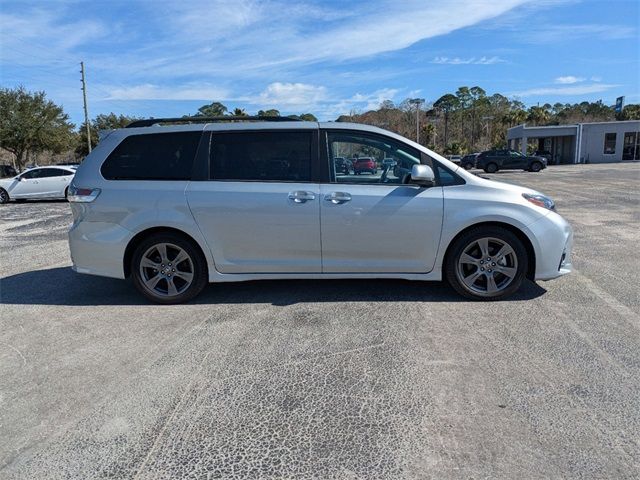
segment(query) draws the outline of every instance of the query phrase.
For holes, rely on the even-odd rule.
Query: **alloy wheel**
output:
[[[493,297],[502,293],[513,281],[516,277],[518,269],[518,261],[516,253],[513,247],[503,240],[492,237],[485,237],[473,241],[464,248],[458,259],[456,267],[456,275],[463,287],[473,294],[486,297]]]
[[[171,243],[159,243],[148,248],[142,256],[139,267],[140,277],[145,288],[155,295],[162,297],[174,297],[186,291],[193,283],[195,271],[193,261],[189,255],[183,248]]]

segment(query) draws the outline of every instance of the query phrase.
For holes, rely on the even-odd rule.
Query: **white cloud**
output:
[[[573,84],[585,81],[586,79],[583,77],[579,77],[568,75],[570,76],[562,76],[558,77],[555,79],[555,83],[560,84]]]
[[[600,84],[579,85],[556,87],[547,87],[533,88],[521,91],[511,93],[508,95],[517,97],[540,96],[546,95],[549,96],[576,95],[582,95],[603,92],[619,86],[620,85],[606,84]]]
[[[465,58],[455,57],[452,58],[444,56],[437,56],[430,62],[436,64],[463,65],[467,65],[471,64],[476,65],[490,65],[504,62],[506,61],[499,57],[495,56],[488,57],[484,56],[478,58],[474,57]]]
[[[199,100],[208,101],[219,99],[223,99],[229,97],[229,91],[209,85],[188,85],[172,87],[163,87],[156,85],[147,83],[128,87],[111,88],[107,86],[99,86],[100,90],[108,92],[107,96],[101,100]]]
[[[276,107],[280,106],[291,107],[307,107],[317,105],[321,102],[327,100],[327,91],[325,87],[301,83],[287,83],[275,82],[270,84],[257,97],[246,99],[251,103],[257,104],[267,107]]]

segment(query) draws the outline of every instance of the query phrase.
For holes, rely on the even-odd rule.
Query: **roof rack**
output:
[[[295,121],[304,121],[298,118],[285,116],[286,117],[254,116],[218,116],[214,117],[196,116],[190,117],[168,118],[154,118],[137,120],[130,123],[124,128],[129,128],[146,127],[159,124],[199,123],[225,122],[236,121],[259,121],[272,122]]]

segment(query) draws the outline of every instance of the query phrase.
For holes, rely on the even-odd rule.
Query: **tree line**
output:
[[[454,93],[447,93],[433,102],[421,107],[414,99],[407,99],[397,104],[385,99],[377,110],[340,116],[338,120],[364,123],[388,129],[413,140],[419,137],[419,143],[444,154],[461,154],[506,147],[506,132],[508,128],[525,123],[531,126],[542,126],[620,120],[640,120],[640,104],[626,105],[621,113],[616,113],[614,107],[604,104],[601,100],[594,102],[542,104],[528,107],[518,99],[510,99],[498,93],[489,96],[483,88],[462,86]],[[420,122],[417,136],[416,121]]]
[[[383,101],[377,110],[340,116],[336,121],[349,121],[379,126],[414,140],[418,134],[420,143],[442,153],[458,154],[506,145],[506,129],[519,124],[544,125],[600,121],[640,119],[640,105],[627,105],[620,114],[601,101],[572,104],[548,104],[526,107],[522,102],[497,94],[489,95],[480,87],[461,87],[454,93],[447,93],[434,102],[421,107],[414,99],[407,99],[396,105],[390,100]],[[64,154],[66,159],[82,159],[88,152],[86,123],[76,128],[62,108],[47,98],[44,91],[30,92],[21,86],[13,89],[0,88],[0,148],[10,153],[15,167],[21,170],[31,162],[49,163],[54,154]],[[100,131],[122,128],[138,118],[130,115],[110,113],[98,115],[90,121],[89,127],[92,146],[98,145]],[[215,101],[200,107],[195,113],[185,116],[232,116],[241,117],[250,115],[242,108],[230,109],[222,103]],[[266,117],[281,116],[277,109],[258,110],[256,115]],[[310,121],[318,121],[311,112],[289,117]],[[416,119],[420,127],[416,133]]]

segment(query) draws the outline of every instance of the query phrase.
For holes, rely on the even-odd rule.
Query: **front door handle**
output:
[[[350,194],[346,192],[332,192],[324,196],[325,201],[328,201],[334,204],[342,204],[351,200],[352,198]]]
[[[316,197],[314,193],[309,191],[293,191],[288,193],[288,198],[296,203],[304,203],[309,200],[314,200]]]

